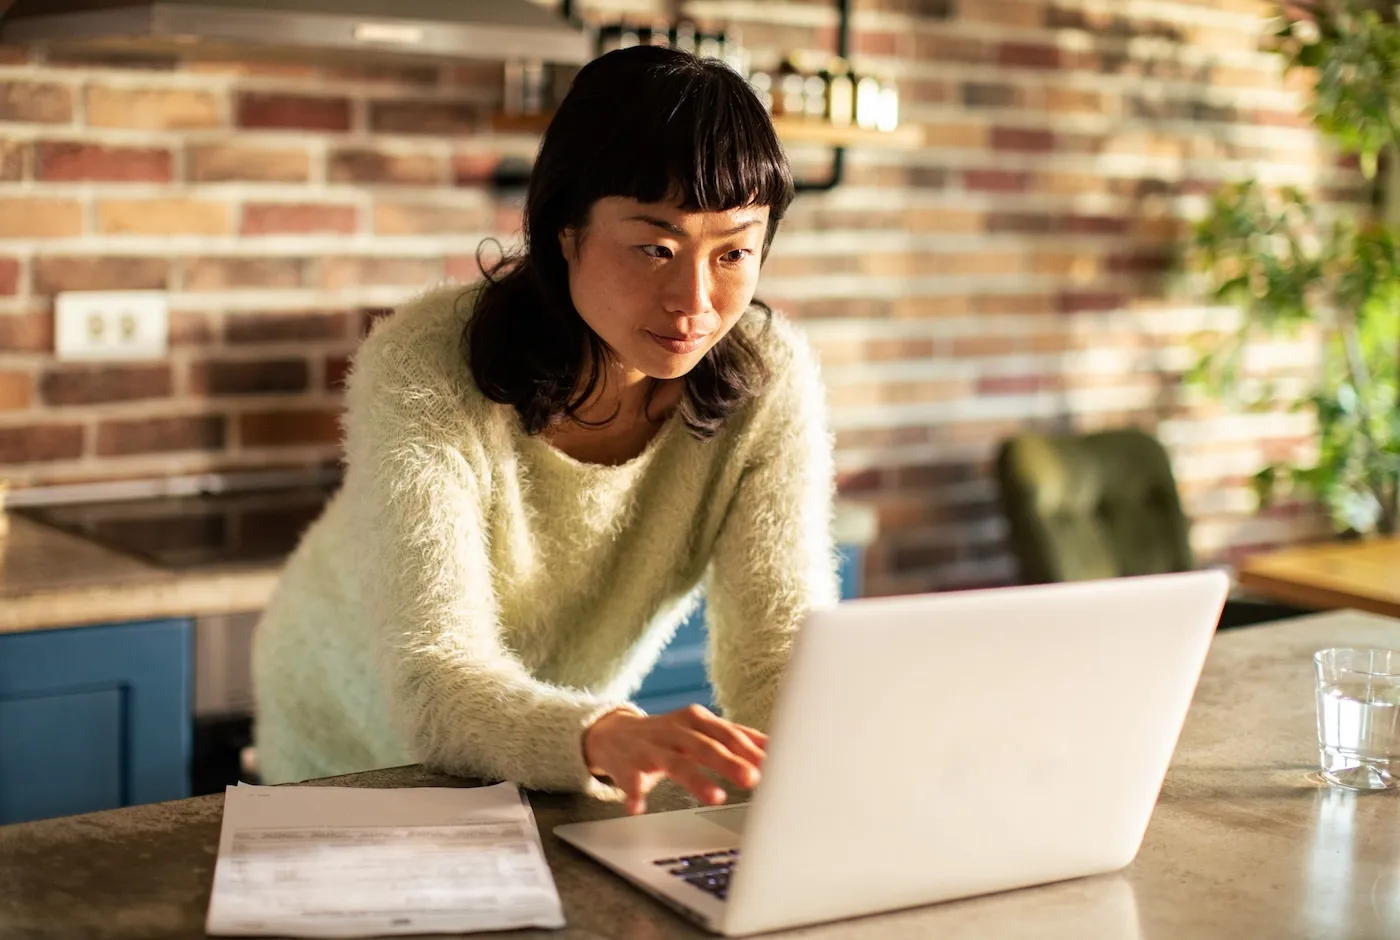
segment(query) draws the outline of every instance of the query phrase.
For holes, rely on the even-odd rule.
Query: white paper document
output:
[[[543,854],[533,814],[514,783],[478,788],[362,789],[358,788],[228,786],[206,932],[226,936],[355,937],[564,926],[561,902]]]

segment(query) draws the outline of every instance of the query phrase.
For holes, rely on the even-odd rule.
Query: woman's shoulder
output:
[[[807,395],[821,390],[819,361],[804,330],[780,311],[775,309],[769,315],[756,308],[745,316],[738,327],[748,332],[769,374],[769,385],[763,397],[770,399]]]

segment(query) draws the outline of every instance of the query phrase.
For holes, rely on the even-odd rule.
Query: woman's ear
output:
[[[577,229],[570,227],[559,230],[558,239],[561,251],[566,261],[576,261],[577,239]]]

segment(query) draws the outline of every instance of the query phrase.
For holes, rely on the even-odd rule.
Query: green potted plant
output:
[[[1357,535],[1396,534],[1400,479],[1400,233],[1374,210],[1330,219],[1297,187],[1270,192],[1252,180],[1224,187],[1196,227],[1188,257],[1191,268],[1206,278],[1212,298],[1236,306],[1241,311],[1240,328],[1225,339],[1210,333],[1203,353],[1186,378],[1215,394],[1240,397],[1261,408],[1278,401],[1273,386],[1247,383],[1241,370],[1244,357],[1253,340],[1312,331],[1322,342],[1322,362],[1315,386],[1291,402],[1291,408],[1312,410],[1317,423],[1315,460],[1266,465],[1255,477],[1256,489],[1265,506],[1282,490],[1298,488],[1321,499],[1338,531]],[[1291,69],[1308,68],[1314,77],[1311,111],[1315,123],[1343,152],[1355,154],[1380,206],[1385,195],[1383,165],[1400,179],[1394,165],[1400,139],[1400,23],[1395,6],[1363,0],[1326,0],[1282,7],[1273,46]]]

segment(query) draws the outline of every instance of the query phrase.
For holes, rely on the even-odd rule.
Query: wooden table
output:
[[[1318,609],[1353,608],[1400,618],[1400,537],[1340,541],[1291,548],[1247,558],[1238,568],[1237,579],[1241,586],[1281,601]]]
[[[1400,645],[1400,622],[1347,610],[1221,632],[1215,640],[1141,851],[1134,862],[1119,873],[804,929],[783,936],[863,940],[1018,938],[1049,940],[1154,940],[1158,938],[1367,940],[1400,937],[1400,791],[1362,794],[1329,788],[1318,777],[1311,653],[1331,645]],[[206,797],[0,828],[0,937],[183,940],[202,936],[221,819],[222,796]],[[503,934],[503,940],[664,940],[708,936],[553,837],[552,828],[562,822],[618,815],[619,807],[572,796],[530,794],[569,926],[562,931]],[[312,783],[363,786],[459,786],[471,783],[408,767]],[[1086,739],[1081,761],[1087,775],[1101,758]],[[685,798],[670,790],[657,808],[679,808]],[[852,778],[853,799],[871,790],[871,780]]]

